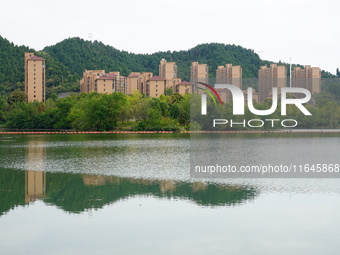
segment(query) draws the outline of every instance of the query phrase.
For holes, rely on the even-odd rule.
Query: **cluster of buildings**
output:
[[[83,77],[80,82],[80,92],[89,93],[93,91],[100,93],[111,93],[115,91],[119,91],[125,94],[132,94],[136,91],[142,94],[144,94],[150,97],[159,97],[165,94],[166,89],[171,88],[173,92],[184,94],[187,93],[192,93],[191,82],[182,81],[182,79],[177,77],[177,66],[175,62],[168,62],[164,59],[161,59],[159,66],[159,76],[154,76],[152,72],[131,72],[128,77],[123,76],[118,72],[113,72],[105,73],[105,70],[84,70]],[[206,71],[206,78],[208,74]]]
[[[272,97],[272,87],[282,88],[287,86],[286,73],[286,66],[279,66],[276,64],[271,64],[270,67],[262,66],[258,72],[258,81],[259,97],[259,101],[261,102],[268,98]],[[307,89],[313,94],[321,92],[321,71],[319,67],[313,67],[306,65],[303,69],[299,67],[295,67],[291,74],[290,80],[288,85],[294,87],[298,87]]]
[[[159,97],[165,94],[167,89],[171,88],[173,92],[183,94],[196,92],[196,87],[197,82],[208,83],[208,65],[196,62],[192,62],[190,69],[190,82],[184,81],[177,76],[177,66],[175,62],[168,62],[163,58],[159,65],[159,72],[158,76],[154,76],[152,72],[131,72],[127,77],[120,74],[120,72],[112,72],[106,73],[105,70],[85,70],[80,81],[80,92],[89,93],[93,91],[100,93],[106,93],[121,92],[125,94],[130,95],[136,92],[152,97]],[[45,59],[36,56],[32,53],[25,53],[25,91],[28,101],[37,101],[44,102],[46,98],[45,63]],[[287,87],[287,80],[286,67],[275,64],[268,66],[262,66],[258,72],[258,92],[253,91],[253,101],[261,102],[271,97],[273,87]],[[289,85],[308,89],[313,94],[320,92],[321,78],[321,72],[319,67],[304,66],[306,68],[295,67],[291,74]],[[242,89],[243,85],[242,74],[242,67],[229,64],[223,66],[218,66],[216,72],[216,84],[231,84]],[[228,102],[231,98],[231,93],[227,90],[218,90],[223,101]],[[255,84],[247,84],[243,87],[253,86]],[[245,95],[248,92],[244,90]]]

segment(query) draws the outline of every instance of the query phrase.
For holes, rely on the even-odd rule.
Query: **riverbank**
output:
[[[173,131],[0,131],[0,135],[17,134],[168,134],[181,133],[185,134],[216,133],[214,134],[222,133],[226,133],[237,134],[242,133],[249,134],[254,133],[258,134],[263,133],[340,133],[339,128],[334,130],[272,130],[250,131],[177,131],[179,132]]]

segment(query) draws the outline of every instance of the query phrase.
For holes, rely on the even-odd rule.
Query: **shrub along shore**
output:
[[[256,119],[282,119],[280,106],[279,102],[276,112],[268,116],[255,116],[246,107],[244,116],[232,116],[232,103],[226,103],[222,105],[214,105],[212,100],[208,100],[208,108],[212,113],[202,117],[200,110],[200,95],[182,95],[170,92],[166,95],[162,95],[158,98],[149,98],[138,93],[127,95],[117,92],[110,94],[101,94],[93,92],[89,94],[82,93],[78,95],[72,94],[65,98],[50,98],[45,102],[26,102],[25,94],[20,91],[14,91],[9,98],[0,95],[0,127],[3,131],[43,133],[66,133],[92,131],[91,132],[99,131],[103,133],[114,132],[139,132],[164,133],[210,130],[214,119],[231,119],[238,121]],[[304,105],[313,116],[305,116],[295,105],[288,105],[286,118],[297,120],[299,129],[315,129],[315,132],[324,132],[316,129],[335,129],[340,128],[340,107],[337,101],[331,99],[326,95],[320,94],[317,98],[313,98],[314,105],[309,104]],[[260,128],[254,128],[238,126],[234,127],[219,124],[214,131],[233,132],[233,131],[266,132],[283,129],[280,127],[271,127],[269,122]],[[269,100],[262,103],[255,103],[254,108],[259,109],[270,109],[273,102]]]

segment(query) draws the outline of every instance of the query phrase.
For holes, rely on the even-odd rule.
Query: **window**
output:
[[[36,95],[34,95],[34,98],[36,98]]]
[[[34,79],[35,80],[36,80],[35,76]]]
[[[156,86],[157,87],[158,87],[157,83]]]
[[[158,92],[157,88],[156,91],[157,92]]]
[[[36,86],[34,86],[34,89],[36,89]]]
[[[156,98],[158,96],[157,92],[156,94]]]
[[[36,75],[34,72],[34,77]]]
[[[106,89],[103,90],[106,91]]]
[[[33,92],[36,93],[36,91]]]

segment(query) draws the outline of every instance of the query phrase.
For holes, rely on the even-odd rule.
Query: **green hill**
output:
[[[43,50],[38,52],[25,46],[17,46],[0,36],[0,92],[7,94],[18,88],[23,90],[24,72],[24,52],[31,51],[47,60],[46,79],[48,97],[53,93],[57,93],[71,91],[79,91],[79,81],[85,69],[103,69],[107,71],[120,71],[122,75],[127,75],[133,71],[150,71],[157,75],[159,62],[163,58],[170,62],[173,61],[177,63],[178,67],[178,76],[184,80],[189,80],[190,70],[190,66],[192,62],[206,63],[209,67],[209,76],[214,78],[217,66],[229,63],[242,66],[244,78],[252,78],[257,77],[257,72],[261,65],[272,63],[273,62],[260,60],[259,56],[252,50],[234,45],[227,45],[219,43],[202,44],[188,50],[178,51],[157,52],[152,54],[136,54],[123,51],[114,48],[97,41],[91,42],[76,37],[66,39],[52,46],[45,47]],[[323,77],[331,74],[323,72]]]
[[[68,68],[56,59],[45,52],[38,52],[26,46],[17,46],[0,36],[0,92],[3,94],[8,94],[16,89],[24,90],[24,52],[32,52],[39,56],[43,57],[47,60],[46,73],[46,84],[48,88],[49,95],[53,92],[75,91],[79,90],[78,82],[79,80],[79,75],[77,74],[72,75]]]
[[[62,63],[73,73],[80,75],[86,69],[104,69],[108,71],[120,71],[123,75],[127,75],[133,71],[151,71],[158,75],[158,69],[159,61],[163,58],[170,62],[175,61],[178,66],[178,76],[188,81],[191,62],[196,61],[202,63],[207,63],[209,66],[209,73],[211,77],[215,77],[215,71],[218,65],[224,65],[227,63],[232,63],[235,65],[242,65],[243,73],[245,78],[257,76],[257,72],[261,62],[258,55],[252,50],[247,49],[234,45],[226,45],[217,43],[205,44],[199,45],[187,51],[161,52],[150,54],[137,54],[121,51],[97,41],[92,42],[77,38],[70,38],[56,44],[56,45],[44,48],[44,51],[57,60]]]
[[[76,91],[78,88],[78,82],[82,74],[85,69],[103,69],[107,71],[120,71],[122,75],[127,75],[133,71],[150,71],[158,75],[158,68],[159,62],[163,57],[169,61],[175,61],[178,66],[178,76],[185,80],[189,80],[190,66],[192,61],[196,61],[200,63],[207,63],[209,66],[209,76],[214,77],[217,66],[232,63],[235,65],[242,65],[244,77],[256,77],[258,69],[261,63],[259,57],[253,50],[245,49],[240,46],[215,43],[199,45],[189,50],[184,51],[164,52],[159,52],[151,54],[137,54],[121,51],[97,41],[92,42],[77,38],[71,38],[63,40],[55,45],[46,47],[41,51],[38,52],[25,46],[17,46],[0,36],[0,56],[2,60],[0,63],[0,91],[10,92],[17,88],[23,89],[24,73],[24,52],[30,51],[39,56],[46,58],[47,62],[46,72],[48,92]]]
[[[0,36],[0,91],[2,92],[7,90],[7,89],[11,90],[21,86],[24,79],[24,52],[30,51],[32,50],[25,46],[17,46],[5,39]]]

